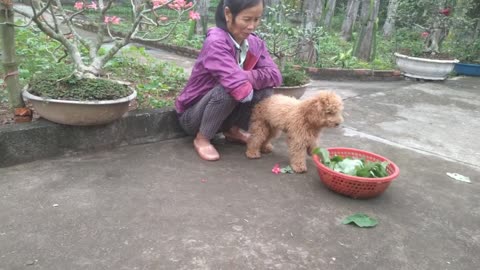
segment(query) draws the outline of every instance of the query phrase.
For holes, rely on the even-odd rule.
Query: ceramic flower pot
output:
[[[29,100],[33,106],[36,113],[38,113],[41,117],[60,124],[81,126],[100,125],[106,124],[114,121],[122,117],[128,110],[130,102],[136,97],[137,93],[136,91],[132,89],[133,92],[129,96],[113,100],[91,101],[82,101],[62,100],[45,98],[34,95],[28,92],[26,86],[22,94],[24,99]]]
[[[295,86],[283,86],[275,87],[274,89],[274,93],[277,94],[282,94],[288,96],[294,97],[298,99],[300,99],[303,95],[310,84],[310,82],[308,83],[303,85]]]
[[[395,53],[396,63],[403,75],[408,77],[429,80],[445,80],[449,73],[453,71],[455,64],[459,62],[459,60],[442,60],[423,58],[407,56],[399,53]]]

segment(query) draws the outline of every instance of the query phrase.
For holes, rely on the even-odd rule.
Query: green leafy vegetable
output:
[[[290,174],[294,173],[293,170],[290,165],[289,165],[285,167],[280,169],[280,172],[286,174],[284,173],[288,173]]]
[[[345,158],[339,162],[334,163],[333,168],[335,171],[354,176],[357,174],[357,169],[363,168],[363,164],[362,160],[356,159]]]
[[[367,227],[365,228],[371,227],[375,227],[378,223],[378,221],[376,219],[372,218],[365,214],[361,213],[356,213],[356,214],[346,217],[342,222],[342,224],[348,224],[353,223],[359,227]]]
[[[322,163],[327,164],[331,162],[330,159],[328,150],[327,150],[324,148],[320,148],[316,147],[318,148],[313,149],[312,153],[317,155],[321,157]]]
[[[315,148],[312,152],[320,157],[323,164],[333,170],[344,174],[361,177],[372,178],[380,178],[388,176],[388,173],[386,169],[389,164],[388,162],[376,162],[368,161],[363,158],[361,159],[349,157],[344,157],[336,155],[330,158],[330,154],[327,149],[323,148]]]

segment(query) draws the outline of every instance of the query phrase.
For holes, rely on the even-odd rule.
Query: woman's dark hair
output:
[[[264,0],[220,0],[216,10],[215,17],[216,26],[226,31],[228,31],[226,22],[225,13],[224,14],[225,7],[228,7],[231,12],[233,16],[233,22],[235,22],[235,19],[238,14],[245,9],[247,9],[257,5],[261,2],[265,7]]]

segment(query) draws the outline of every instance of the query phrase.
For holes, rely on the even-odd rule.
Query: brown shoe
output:
[[[214,161],[219,160],[220,156],[216,149],[211,144],[202,146],[197,145],[196,141],[194,140],[193,145],[194,143],[194,147],[199,156],[204,160],[209,161]]]

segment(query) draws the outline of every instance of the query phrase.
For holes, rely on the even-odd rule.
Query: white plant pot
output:
[[[412,57],[397,53],[395,53],[396,63],[403,75],[408,77],[429,80],[445,80],[449,73],[453,71],[455,64],[459,62],[459,60],[442,60],[430,59],[424,58]]]
[[[277,94],[282,94],[284,95],[293,97],[297,99],[300,99],[303,95],[308,87],[311,83],[310,82],[308,83],[303,85],[295,86],[283,86],[275,87],[274,89],[274,93]]]
[[[60,124],[81,126],[100,125],[106,124],[114,121],[122,117],[128,110],[130,102],[136,97],[137,93],[134,89],[132,94],[123,98],[113,100],[91,101],[83,101],[61,100],[45,98],[33,95],[27,91],[27,87],[25,87],[22,94],[24,99],[29,100],[33,106],[36,113],[38,113],[41,117]]]

